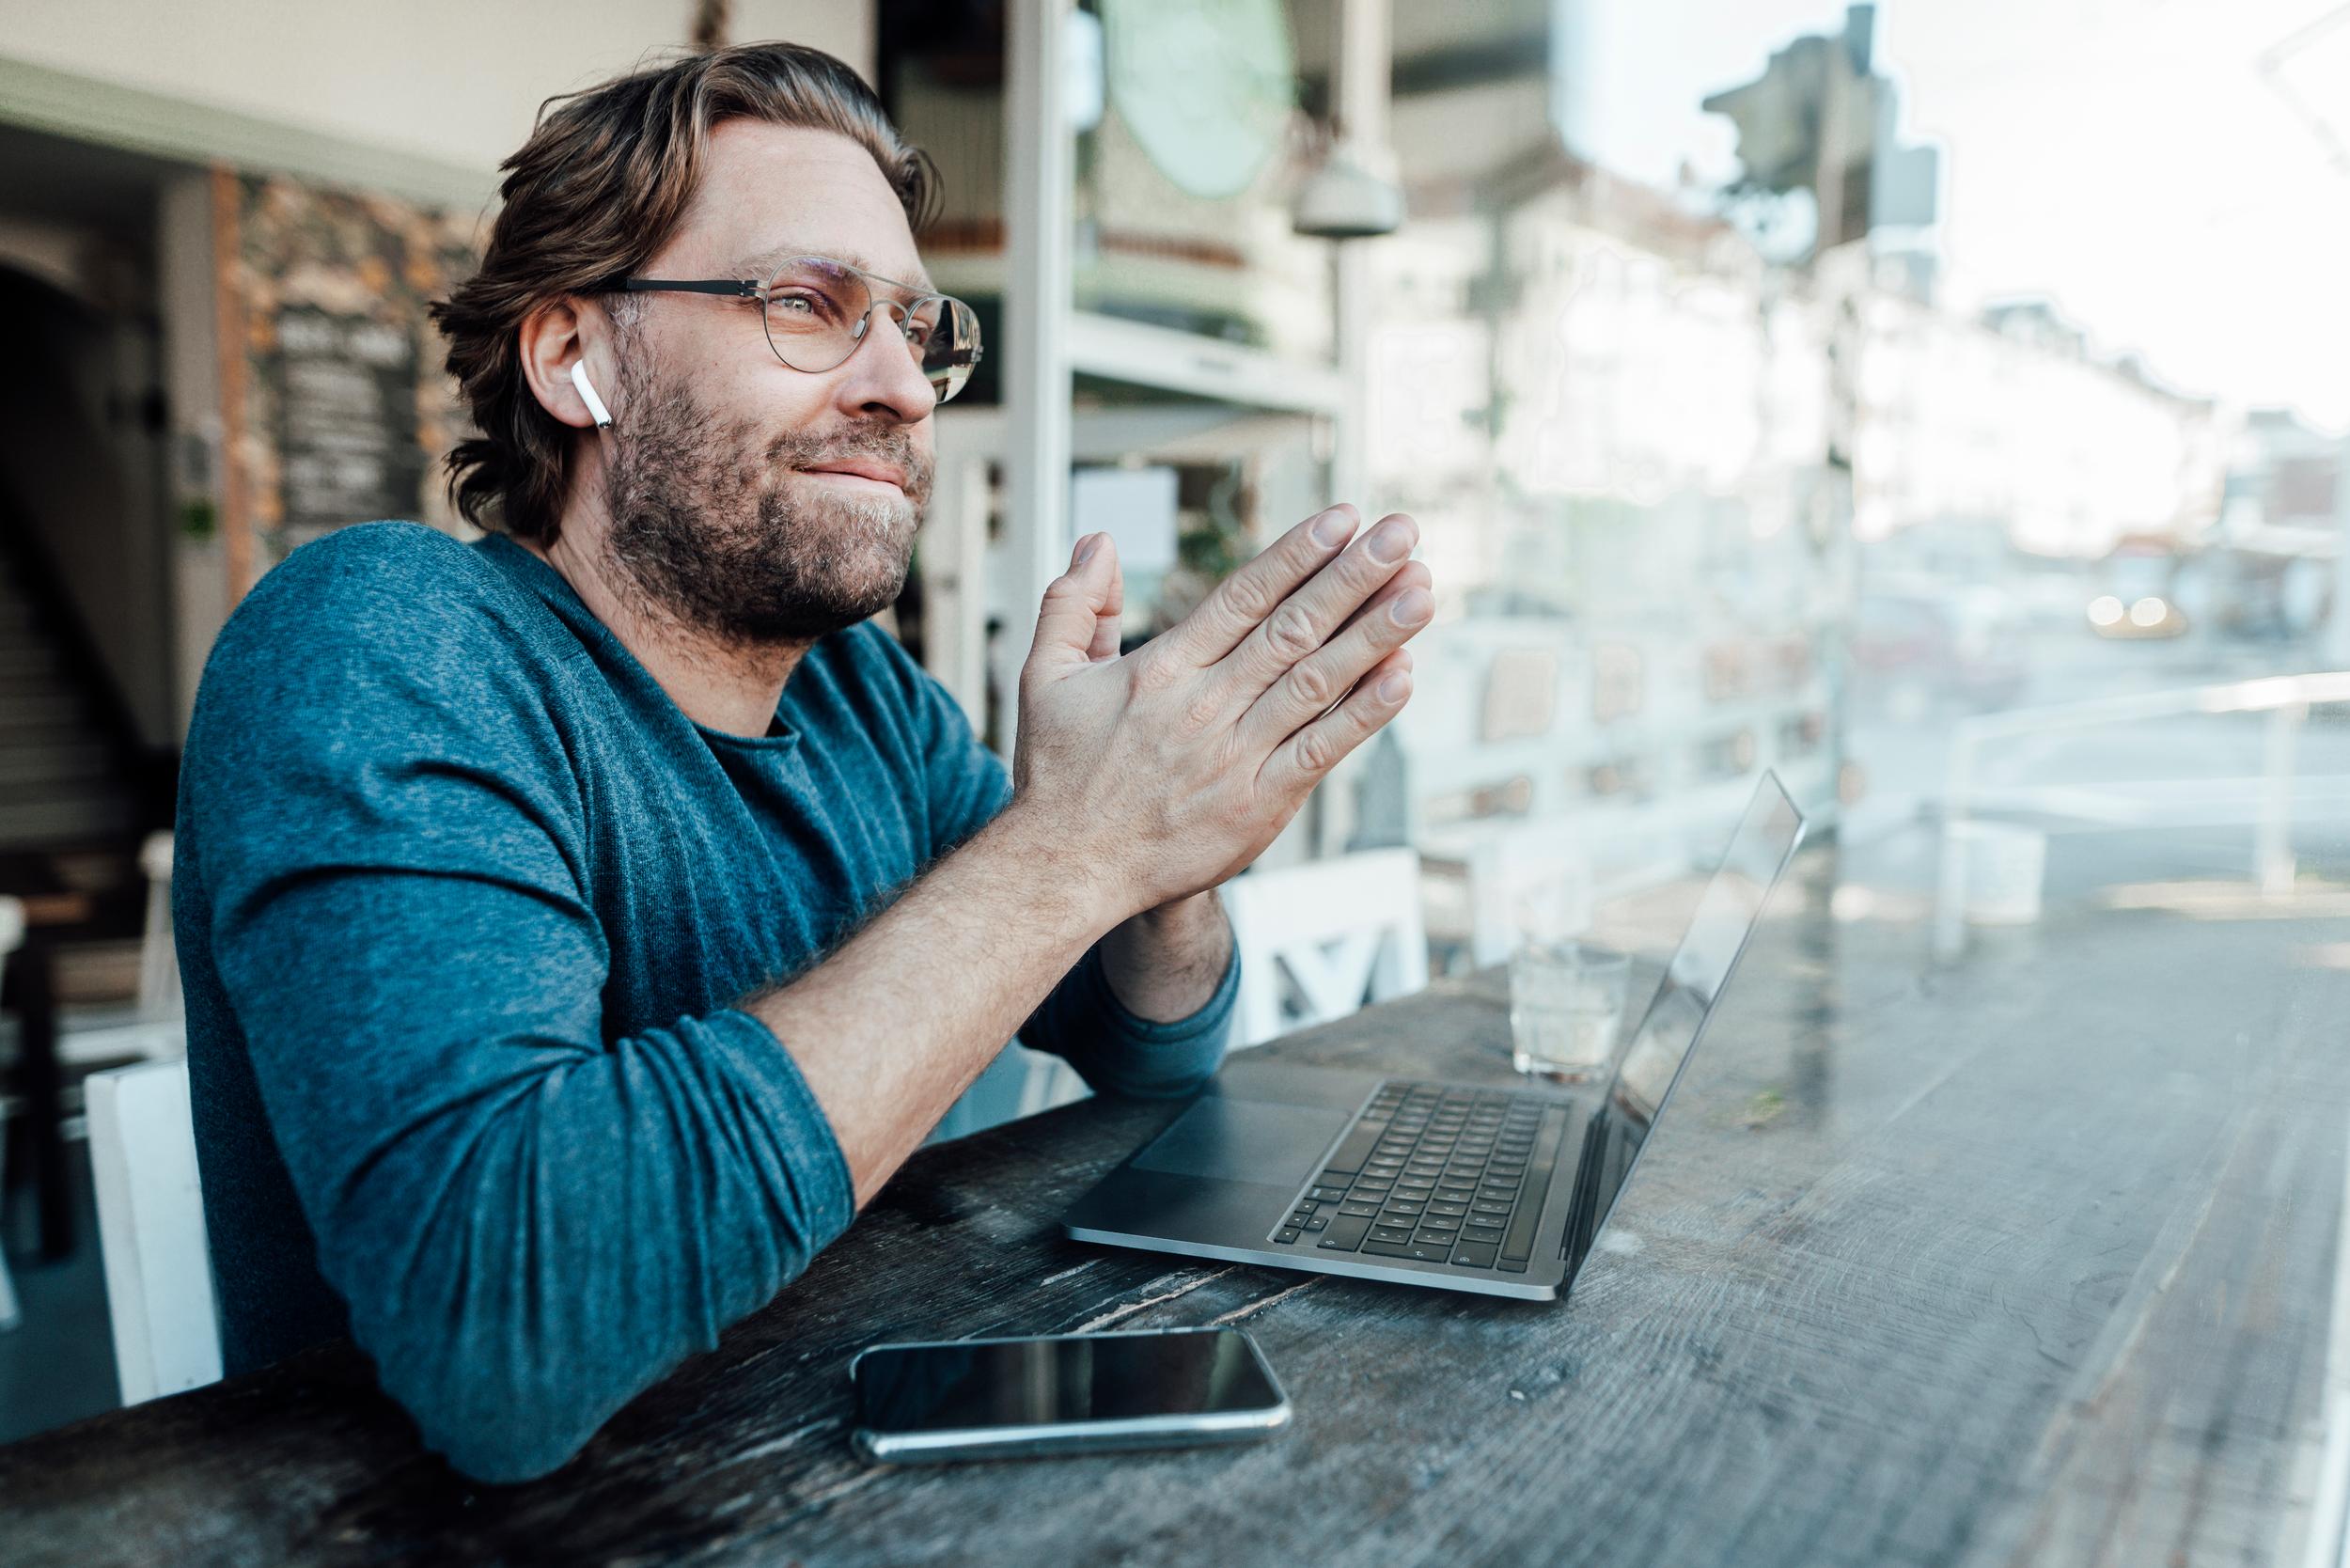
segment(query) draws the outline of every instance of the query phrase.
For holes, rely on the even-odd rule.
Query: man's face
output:
[[[932,393],[887,313],[877,311],[863,341],[838,368],[816,374],[787,368],[769,346],[756,301],[659,292],[635,298],[634,320],[615,336],[619,394],[604,486],[611,557],[660,617],[734,646],[809,641],[865,619],[892,603],[902,586],[933,468]],[[927,282],[902,210],[869,152],[838,134],[735,119],[713,132],[700,191],[678,234],[640,273],[670,279],[765,277],[781,255],[826,256],[920,288]]]

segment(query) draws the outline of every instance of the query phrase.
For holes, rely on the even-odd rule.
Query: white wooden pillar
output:
[[[1333,305],[1337,335],[1337,368],[1342,404],[1335,418],[1331,478],[1333,499],[1351,501],[1365,512],[1367,525],[1378,515],[1368,491],[1368,341],[1371,309],[1371,280],[1365,241],[1335,244]],[[1331,118],[1339,138],[1367,149],[1386,148],[1391,72],[1390,0],[1343,0],[1333,8]]]
[[[2327,664],[2336,670],[2350,669],[2350,436],[2345,436],[2337,449],[2334,497],[2337,526],[2333,575],[2333,597],[2327,631]]]
[[[1007,234],[1004,296],[1007,508],[1001,557],[1007,637],[1025,651],[1044,587],[1066,568],[1072,546],[1069,514],[1073,376],[1068,350],[1072,283],[1073,149],[1069,129],[1067,54],[1071,0],[1010,0],[1007,45]],[[1007,703],[1016,703],[1016,691],[1006,691]]]

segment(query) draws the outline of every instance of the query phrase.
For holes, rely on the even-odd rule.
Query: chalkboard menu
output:
[[[416,344],[413,333],[400,325],[303,306],[285,309],[276,320],[278,444],[282,525],[295,543],[319,532],[363,521],[416,516],[426,460],[418,439]]]

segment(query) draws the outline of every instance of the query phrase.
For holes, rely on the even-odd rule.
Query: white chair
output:
[[[222,1375],[221,1348],[191,1117],[189,1081],[184,1060],[151,1062],[94,1074],[86,1080],[87,1124],[111,1325],[123,1402],[130,1404],[216,1382]]]
[[[0,897],[0,982],[5,980],[8,956],[22,945],[26,926],[25,912],[20,900],[10,897]],[[0,1333],[15,1328],[21,1322],[21,1309],[4,1252],[0,1250]],[[0,1107],[0,1171],[5,1169],[7,1121],[4,1107]]]
[[[1241,1047],[1261,1043],[1285,1032],[1347,1015],[1370,1001],[1388,1000],[1424,988],[1428,979],[1428,955],[1420,901],[1420,867],[1418,854],[1405,848],[1357,854],[1272,871],[1251,872],[1225,885],[1223,897],[1233,925],[1242,964],[1234,1041]]]

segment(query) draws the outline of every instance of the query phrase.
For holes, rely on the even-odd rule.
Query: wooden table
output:
[[[1167,1105],[1087,1103],[922,1153],[800,1283],[618,1418],[581,1458],[549,1480],[508,1491],[468,1485],[425,1453],[348,1347],[0,1450],[0,1560],[11,1563],[464,1561],[1406,1563],[2299,1563],[2316,1497],[2340,1471],[2342,1351],[2331,1348],[2350,1103],[2350,908],[2340,892],[2229,917],[2160,909],[2056,912],[2039,928],[1983,936],[1958,965],[1930,965],[1922,906],[1832,918],[1833,850],[1819,850],[1777,906],[1570,1304],[1543,1307],[1085,1247],[1056,1236],[1060,1208],[1173,1114]],[[847,1450],[848,1360],[876,1340],[1232,1323],[1256,1334],[1295,1402],[1292,1429],[1259,1447],[940,1468],[867,1468]],[[1503,984],[1486,975],[1266,1048],[1285,1058],[1509,1081]]]

